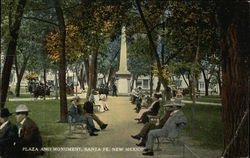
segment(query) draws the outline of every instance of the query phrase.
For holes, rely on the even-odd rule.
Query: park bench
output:
[[[180,139],[182,135],[183,131],[184,127],[185,129],[186,124],[182,123],[178,126],[180,126],[180,131],[179,131],[177,136],[175,137],[159,137],[155,138],[157,139],[157,149],[155,149],[159,151],[160,149],[161,151],[160,146],[162,144],[172,144],[175,148],[177,145],[181,145],[184,149],[184,142]]]
[[[157,142],[156,141],[157,145],[156,151],[160,151],[161,150],[160,148],[160,144],[172,144],[174,147],[178,145],[181,145],[184,151],[184,141],[183,143],[180,139],[182,135],[183,131],[183,129],[184,129],[186,125],[185,123],[182,123],[178,125],[180,130],[179,129],[178,134],[177,136],[173,138],[174,137],[158,137],[156,138]],[[159,123],[160,117],[159,115],[155,116],[151,115],[148,115],[149,119],[150,122],[155,124],[156,126]],[[182,98],[177,97],[175,101],[175,102],[169,104],[182,104],[180,99]]]
[[[87,129],[86,125],[80,122],[78,122],[70,115],[68,115],[68,119],[69,129],[69,134],[77,133],[77,129],[82,130],[82,131],[87,130]]]

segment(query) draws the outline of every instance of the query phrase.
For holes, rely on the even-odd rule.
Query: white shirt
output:
[[[9,121],[4,122],[0,127],[0,130],[4,128]]]
[[[21,133],[23,123],[25,122],[26,118],[25,118],[20,122],[21,126],[22,127],[19,127],[18,132],[19,138]]]

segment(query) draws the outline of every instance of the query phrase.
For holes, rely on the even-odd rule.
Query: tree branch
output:
[[[156,28],[163,25],[164,24],[166,23],[164,22],[162,23],[156,24],[150,31],[151,34],[154,30]]]
[[[178,54],[179,53],[173,53],[175,54],[171,54],[166,60],[163,65],[166,65],[171,59],[175,58]]]
[[[23,17],[24,19],[28,19],[38,21],[43,22],[57,26],[60,26],[57,24],[43,19],[41,19],[34,17]]]

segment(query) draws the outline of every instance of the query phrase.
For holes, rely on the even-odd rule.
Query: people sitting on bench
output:
[[[141,109],[136,118],[136,120],[141,121],[143,123],[149,122],[148,115],[152,115],[155,116],[157,115],[160,108],[159,98],[162,96],[159,94],[154,94],[153,98],[153,102],[149,108],[145,109]]]
[[[147,139],[147,136],[150,130],[155,129],[161,129],[164,125],[166,121],[167,121],[169,117],[171,112],[172,112],[172,109],[167,108],[167,110],[165,112],[164,117],[159,120],[159,124],[157,126],[155,122],[152,122],[150,121],[145,124],[138,134],[134,135],[131,135],[132,138],[139,140],[140,140],[142,141],[138,144],[135,145],[139,146],[143,146],[145,147]]]
[[[181,132],[182,132],[183,126],[183,125],[187,124],[187,120],[184,114],[181,110],[181,107],[185,104],[167,104],[165,105],[170,107],[169,108],[173,110],[170,114],[170,116],[169,118],[161,129],[157,129],[151,130],[150,131],[148,134],[148,136],[145,149],[143,155],[153,156],[154,155],[153,148],[155,138],[164,137],[171,138],[175,138],[179,137]]]
[[[90,94],[88,98],[88,100],[92,102],[93,104],[94,105],[98,107],[98,112],[105,112],[104,106],[103,105],[100,99],[101,99],[100,96],[100,94],[96,95],[97,91],[96,93],[95,89],[92,89]]]
[[[95,136],[99,135],[93,132],[98,132],[99,130],[95,128],[93,120],[94,119],[90,116],[85,116],[81,115],[79,111],[77,106],[77,102],[79,102],[80,97],[76,97],[71,100],[72,104],[70,108],[69,109],[68,113],[69,117],[70,117],[73,119],[69,121],[73,121],[68,123],[72,123],[79,122],[84,124],[84,122],[87,126],[88,131],[90,136]]]
[[[101,94],[100,97],[99,101],[100,107],[101,110],[99,111],[103,110],[104,111],[102,112],[107,111],[109,110],[108,106],[106,102],[107,97],[105,95]]]
[[[103,121],[101,121],[97,115],[95,115],[93,106],[93,102],[89,100],[85,102],[83,108],[86,113],[85,115],[88,116],[92,117],[97,123],[100,127],[101,129],[105,129],[106,128],[108,124],[103,123]]]

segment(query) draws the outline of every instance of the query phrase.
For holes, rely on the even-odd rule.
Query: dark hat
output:
[[[162,97],[162,95],[160,94],[156,94],[155,92],[154,97],[158,99]]]
[[[10,117],[8,116],[12,115],[7,108],[3,108],[1,111],[0,116],[1,118]]]

